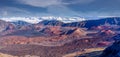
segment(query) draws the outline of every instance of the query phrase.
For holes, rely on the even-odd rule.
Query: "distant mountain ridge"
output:
[[[55,20],[48,20],[42,21],[37,24],[40,24],[47,25],[58,26],[59,23],[59,26],[68,27],[82,27],[89,28],[96,27],[102,25],[120,25],[120,17],[112,17],[110,18],[105,18],[93,20],[77,21],[79,22],[77,22],[65,23],[61,21]]]
[[[9,22],[3,21],[1,20],[0,22],[1,28],[7,28],[5,27],[10,25],[8,24],[14,24],[14,26],[16,26],[20,25],[21,27],[25,25],[27,25],[24,27],[34,27],[35,25],[39,25],[37,26],[42,25],[47,25],[56,26],[69,27],[77,27],[82,28],[80,27],[91,29],[93,27],[95,27],[103,25],[107,26],[112,25],[120,25],[120,17],[112,17],[110,18],[105,18],[93,20],[77,21],[79,22],[77,22],[65,23],[61,21],[57,20],[44,20],[36,24],[31,24],[27,22],[23,21]],[[5,29],[1,29],[1,31],[3,30]]]
[[[17,21],[11,22],[12,23],[19,26],[29,25],[32,24],[24,21],[19,21],[21,20]]]

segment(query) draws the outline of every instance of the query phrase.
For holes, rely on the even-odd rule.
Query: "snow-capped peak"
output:
[[[57,20],[62,21],[66,23],[71,22],[81,21],[85,20],[85,18],[75,17],[69,17],[71,18],[65,17],[59,17],[49,16],[45,16],[43,17],[16,17],[4,18],[0,18],[0,19],[11,22],[21,20],[19,21],[24,21],[30,23],[34,23],[32,24],[37,23],[41,22],[39,21],[48,20]]]

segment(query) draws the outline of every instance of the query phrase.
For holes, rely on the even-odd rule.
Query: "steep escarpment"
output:
[[[119,38],[120,35],[119,34],[113,37],[113,38],[115,41],[113,44],[104,50],[100,57],[120,57],[120,36]]]
[[[112,46],[109,47],[104,50],[100,57],[120,57],[120,40],[119,42],[115,42]]]

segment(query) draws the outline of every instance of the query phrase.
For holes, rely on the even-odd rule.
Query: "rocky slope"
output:
[[[114,26],[112,25],[120,25],[120,18],[118,17],[110,17],[108,18],[104,18],[93,20],[87,20],[75,22],[68,23],[64,23],[60,21],[52,20],[48,20],[42,21],[39,23],[38,24],[48,25],[57,26],[70,27],[84,27],[90,29],[94,27],[98,28],[96,27],[100,26],[103,28],[105,27],[109,27],[107,28]],[[101,25],[102,25],[103,26],[101,26]],[[117,27],[118,27],[119,26],[117,26]]]
[[[89,48],[93,48],[97,47],[97,44],[96,43],[104,39],[105,38],[88,38],[84,39],[85,38],[81,39],[77,40],[79,39],[77,39],[65,44],[61,46],[50,46],[36,45],[28,45],[22,44],[8,45],[5,47],[1,49],[0,50],[1,53],[10,54],[10,55],[19,56],[24,56],[30,54],[30,55],[34,55],[44,57],[62,57],[63,55],[75,52],[80,51],[85,51],[83,50]]]
[[[115,41],[112,45],[106,48],[103,52],[100,57],[120,57],[120,36],[119,38],[120,35],[119,34],[113,37]]]
[[[5,31],[3,30],[7,30],[6,29],[9,25],[10,23],[0,20],[0,32]]]
[[[106,28],[106,25],[104,26],[100,26],[103,25],[106,23],[108,23],[112,25],[116,25],[116,22],[114,23],[113,21],[115,20],[112,18],[108,19],[92,20],[85,21],[79,22],[68,23],[64,23],[60,21],[52,20],[48,21],[48,20],[43,21],[37,24],[31,24],[27,25],[28,23],[20,22],[12,24],[8,22],[2,21],[0,23],[1,30],[2,28],[0,35],[0,45],[4,45],[7,46],[1,49],[0,50],[1,53],[10,54],[10,55],[19,56],[29,55],[34,55],[44,57],[60,57],[66,54],[67,54],[79,51],[85,51],[83,50],[89,48],[102,47],[107,46],[112,43],[112,39],[113,40],[111,37],[116,33],[112,31],[114,30],[108,29],[104,29]],[[90,30],[86,30],[80,27],[90,28],[89,29],[93,27],[98,28],[92,30],[94,31],[88,32]],[[98,30],[100,31],[98,32],[94,33],[92,32],[97,30]],[[19,25],[20,24],[19,28],[17,25],[17,24]],[[118,18],[117,21],[118,21],[120,21]],[[119,22],[117,24],[118,26],[119,24]],[[109,28],[109,26],[107,26],[107,28]],[[103,28],[102,29],[98,29],[99,28]],[[111,27],[114,28],[114,27],[115,26]],[[103,53],[102,55],[104,55]],[[99,26],[101,27],[98,27]]]

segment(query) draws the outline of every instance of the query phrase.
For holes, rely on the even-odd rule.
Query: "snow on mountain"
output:
[[[11,22],[20,21],[24,21],[30,23],[37,23],[41,21],[42,20],[40,20],[36,17],[30,17],[32,18],[24,17],[11,17],[9,18],[0,18],[3,20]]]
[[[71,18],[65,17],[58,17],[50,16],[47,16],[43,17],[16,17],[4,18],[0,18],[0,19],[11,22],[16,21],[24,21],[30,23],[34,23],[32,24],[37,23],[41,22],[39,21],[48,20],[57,20],[62,21],[66,23],[71,22],[81,21],[85,20],[85,18],[75,17],[69,17]]]

